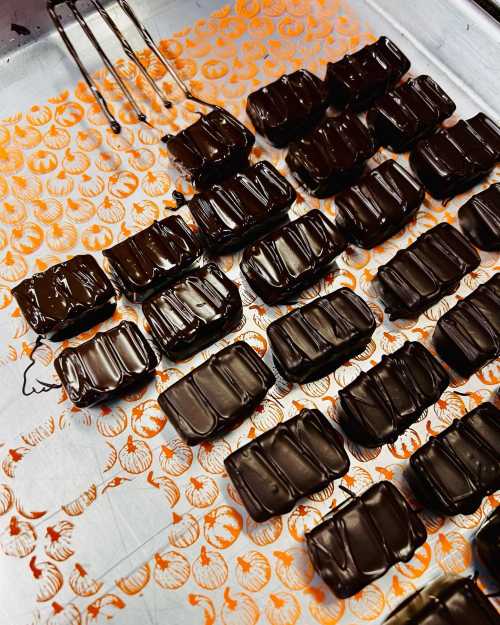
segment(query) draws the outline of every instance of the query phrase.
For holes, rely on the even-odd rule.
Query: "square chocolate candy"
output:
[[[382,290],[382,297],[386,310],[391,319],[404,318],[415,318],[442,299],[455,291],[463,277],[478,267],[480,263],[480,258],[476,250],[460,232],[448,223],[443,222],[420,235],[408,248],[398,251],[392,259],[378,268],[378,277]]]
[[[11,290],[26,321],[36,333],[55,341],[71,338],[110,317],[116,309],[115,291],[109,279],[91,255],[78,255],[69,260],[53,266],[24,280]]]
[[[333,510],[330,517],[305,535],[309,554],[315,569],[338,598],[345,598],[352,596],[383,575],[396,563],[409,561],[417,550],[428,539],[425,526],[400,492],[393,484],[387,481],[382,481],[368,488],[362,495],[350,498]]]
[[[256,521],[262,522],[274,516],[290,512],[299,499],[313,494],[325,488],[328,484],[346,473],[350,463],[339,436],[322,413],[315,409],[303,409],[298,415],[264,433],[229,455],[225,460],[227,472],[251,517]]]
[[[476,537],[476,546],[477,552],[481,561],[498,584],[500,583],[500,507],[496,507],[481,527]]]
[[[184,360],[215,342],[233,330],[242,319],[242,304],[238,288],[215,264],[211,263],[190,273],[162,292],[151,298],[142,305],[143,312],[151,328],[152,334],[164,353],[172,360]]]
[[[459,208],[458,214],[460,226],[468,238],[480,249],[490,251],[500,250],[500,182],[492,185],[485,190],[475,195]]]
[[[402,347],[391,354],[383,356],[381,361],[371,369],[362,373],[351,383],[339,391],[341,409],[339,414],[341,426],[350,438],[358,444],[371,448],[393,442],[409,427],[419,419],[424,410],[436,402],[449,384],[449,376],[439,362],[420,342],[406,342]]]
[[[484,497],[493,493],[500,488],[500,411],[492,404],[487,402],[480,405],[459,420],[455,419],[450,426],[436,436],[433,436],[410,457],[410,480],[418,497],[431,509],[443,515],[473,514],[480,506]]]
[[[219,351],[198,367],[166,389],[158,398],[158,402],[176,429],[189,445],[195,445],[223,434],[237,425],[252,414],[275,382],[275,377],[269,368],[250,346],[243,342],[237,342]]]

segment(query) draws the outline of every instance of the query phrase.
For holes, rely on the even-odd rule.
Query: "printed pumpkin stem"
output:
[[[393,576],[392,581],[392,588],[395,594],[395,595],[399,597],[404,595],[405,593],[404,588],[402,587],[400,582],[397,576]]]
[[[53,614],[55,615],[63,611],[64,608],[59,603],[55,602],[53,602],[51,606],[52,608]]]
[[[444,553],[448,553],[452,551],[453,547],[446,535],[442,533],[441,532],[438,536],[438,538],[439,542]]]
[[[61,535],[61,533],[55,530],[53,526],[48,526],[46,532],[46,537],[47,535],[50,539],[52,544],[53,543],[58,542]]]
[[[273,603],[275,608],[279,609],[285,606],[285,602],[283,599],[279,597],[275,594],[270,594],[270,598]]]
[[[160,484],[155,480],[154,476],[153,471],[150,471],[147,476],[147,482],[155,488],[158,489],[160,488]]]
[[[237,609],[238,605],[238,602],[230,596],[230,588],[226,587],[224,591],[224,601],[229,610],[233,611]]]
[[[375,467],[375,470],[379,473],[386,479],[390,481],[394,478],[394,472],[390,469],[386,467]]]
[[[32,572],[34,579],[38,579],[42,576],[43,572],[36,564],[36,556],[34,556],[30,559],[29,566],[29,567]]]
[[[211,558],[208,556],[207,551],[205,546],[201,546],[200,561],[202,565],[203,566],[207,566],[211,564]]]
[[[293,556],[287,552],[279,551],[275,551],[274,550],[273,555],[281,561],[285,566],[289,566],[293,564],[294,560]]]
[[[318,588],[311,586],[307,586],[304,590],[304,594],[312,596],[314,600],[318,603],[323,603],[325,599],[325,595],[323,591],[318,586]]]
[[[75,569],[81,577],[83,577],[87,576],[87,572],[81,564],[77,563],[76,563],[74,567]]]
[[[169,564],[168,560],[162,558],[161,554],[157,552],[154,556],[154,560],[156,565],[163,571],[163,570],[167,570],[169,566]]]
[[[236,557],[237,562],[242,569],[244,573],[249,573],[251,569],[251,565],[241,556]]]
[[[133,440],[132,436],[130,434],[127,439],[126,448],[127,446],[127,452],[130,453],[134,453],[137,449],[137,447]]]
[[[16,517],[14,516],[13,516],[10,521],[9,526],[9,532],[12,537],[21,533],[21,528],[20,528]]]

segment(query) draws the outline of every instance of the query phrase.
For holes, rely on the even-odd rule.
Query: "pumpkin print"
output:
[[[42,136],[39,130],[32,126],[26,126],[16,125],[13,130],[12,135],[12,143],[18,147],[27,149],[36,147],[42,141]]]
[[[208,476],[202,475],[195,477],[190,477],[188,483],[185,488],[185,495],[187,500],[193,507],[200,508],[205,508],[213,504],[219,495],[219,489],[214,479]]]
[[[0,199],[2,199],[8,195],[9,193],[9,187],[6,179],[2,176],[0,176]]]
[[[377,619],[383,612],[385,604],[384,594],[377,585],[372,583],[361,591],[348,600],[348,606],[350,611],[355,617],[365,621],[371,621]]]
[[[17,176],[13,175],[10,180],[12,192],[17,199],[26,201],[35,200],[39,197],[42,192],[43,187],[41,182],[38,178],[31,176],[23,177],[25,176]]]
[[[453,531],[446,533],[438,533],[438,539],[434,547],[434,554],[437,561],[438,565],[444,573],[455,574],[461,574],[469,567],[472,560],[472,553],[470,544],[460,532]]]
[[[106,437],[113,437],[119,435],[126,429],[128,422],[128,418],[126,413],[122,408],[118,407],[112,409],[106,406],[100,406],[100,415],[97,417],[96,426],[100,434]]]
[[[426,543],[416,551],[412,559],[407,563],[398,563],[395,567],[400,574],[410,579],[414,579],[420,577],[428,569],[432,555],[430,546]]]
[[[126,443],[119,452],[118,457],[120,464],[124,470],[132,474],[138,474],[147,470],[152,465],[152,453],[147,443],[139,439],[133,439],[131,435],[129,435]]]
[[[58,159],[55,153],[47,150],[39,150],[30,155],[27,161],[28,168],[35,174],[46,174],[55,170],[58,165]]]
[[[97,497],[97,489],[95,484],[92,484],[90,487],[75,499],[67,504],[61,506],[61,509],[69,516],[78,516],[82,514],[85,508],[89,507],[93,503]]]
[[[200,606],[203,611],[204,625],[214,625],[216,620],[216,616],[214,606],[212,601],[207,597],[203,595],[193,594],[188,594],[188,600],[189,604],[193,606]]]
[[[116,584],[121,591],[128,595],[136,595],[142,591],[150,581],[151,575],[150,565],[146,563],[129,575],[116,580]]]
[[[72,536],[74,525],[72,522],[66,520],[62,520],[52,526],[48,526],[46,530],[44,550],[48,557],[57,561],[64,561],[73,555],[74,551],[71,547]]]
[[[153,576],[156,583],[163,589],[172,590],[182,587],[187,581],[190,575],[190,566],[188,560],[180,553],[172,551],[161,553],[156,553],[154,557],[154,567]]]
[[[192,515],[188,513],[181,515],[173,512],[172,523],[168,531],[168,542],[173,546],[179,548],[185,548],[190,546],[198,540],[200,533],[199,525],[197,519]]]
[[[145,194],[151,197],[158,197],[166,194],[170,187],[170,176],[165,172],[155,171],[157,172],[148,172],[141,182],[141,187]]]
[[[76,563],[69,577],[69,583],[70,587],[75,594],[82,597],[87,597],[97,593],[102,587],[102,583],[95,580],[89,575],[84,567],[80,564]]]
[[[25,205],[20,199],[12,199],[12,200],[0,202],[0,222],[7,225],[11,225],[19,223],[25,220],[26,216],[26,210]]]
[[[247,593],[231,593],[229,586],[224,589],[224,603],[221,612],[221,617],[223,625],[255,625],[259,618],[259,610],[255,601]]]
[[[138,171],[143,172],[153,167],[156,161],[156,157],[152,151],[145,148],[142,148],[134,150],[128,150],[128,161],[130,166],[134,169]]]
[[[271,593],[265,607],[265,613],[270,625],[295,625],[297,622],[301,614],[301,610],[299,602],[291,593],[283,592],[276,593]]]
[[[32,222],[25,222],[23,226],[13,227],[11,235],[11,245],[14,250],[23,254],[30,254],[39,249],[43,241],[43,230],[36,224]]]
[[[243,525],[240,513],[235,509],[226,505],[222,505],[205,514],[203,529],[206,541],[211,545],[219,549],[225,549],[234,543],[239,536]]]
[[[191,466],[193,458],[191,449],[180,439],[172,439],[163,445],[162,444],[159,459],[160,466],[162,470],[170,475],[178,477],[187,471]]]
[[[95,128],[91,128],[84,131],[79,131],[76,136],[76,142],[79,149],[85,152],[90,152],[98,148],[102,145],[102,137],[101,132]]]
[[[307,587],[304,592],[312,597],[308,607],[311,615],[319,625],[336,625],[340,620],[344,614],[345,610],[345,604],[344,600],[338,599],[331,593],[327,596],[321,588]]]
[[[52,118],[52,114],[51,109],[47,106],[43,106],[33,105],[29,110],[26,116],[29,123],[35,126],[42,126],[48,123]]]
[[[118,170],[120,168],[122,160],[119,154],[115,152],[101,152],[95,160],[95,164],[98,169],[105,173],[107,173]]]
[[[258,523],[246,515],[245,526],[245,532],[252,542],[258,546],[263,546],[274,543],[281,535],[283,527],[283,523],[281,517],[275,517],[262,523]]]
[[[2,146],[7,145],[10,141],[10,132],[8,128],[1,126],[0,127],[0,146]]]
[[[71,140],[71,136],[69,132],[63,128],[57,127],[59,126],[52,125],[43,137],[43,141],[46,147],[52,150],[62,149],[66,148],[69,144]]]
[[[26,262],[22,256],[8,250],[4,257],[0,261],[0,279],[10,282],[18,282],[27,275],[28,270]]]
[[[314,575],[314,570],[311,562],[305,550],[298,548],[290,548],[285,551],[274,551],[273,554],[276,558],[275,567],[275,573],[284,586],[291,590],[302,590],[309,585]]]
[[[27,433],[21,435],[21,439],[27,444],[31,446],[36,446],[46,439],[53,435],[55,431],[55,421],[53,417],[50,418]],[[49,347],[47,358],[42,360],[43,364],[47,363],[46,366],[52,362],[53,356],[52,351]],[[38,357],[38,352],[34,355]]]
[[[72,175],[77,175],[81,174],[88,169],[90,165],[90,161],[88,157],[82,152],[74,152],[67,148],[64,158],[62,162],[62,167],[65,172]]]
[[[83,174],[80,181],[78,185],[78,191],[86,198],[95,198],[103,192],[105,188],[105,184],[103,178],[100,176],[90,176],[86,174]]]
[[[365,468],[353,466],[350,470],[342,479],[342,485],[357,494],[361,493],[371,485],[373,481],[369,472]]]
[[[451,522],[458,527],[464,529],[472,529],[477,527],[480,525],[482,518],[482,512],[479,508],[475,513],[468,515],[457,515],[450,518]]]
[[[308,396],[313,397],[321,397],[327,393],[330,385],[330,380],[328,376],[316,381],[300,385],[301,390]]]
[[[228,574],[228,567],[222,555],[214,551],[207,551],[206,547],[202,545],[200,556],[192,563],[192,572],[195,582],[202,588],[208,590],[214,590],[224,585],[227,580]]]
[[[204,441],[199,447],[198,454],[198,461],[204,470],[212,474],[221,474],[225,473],[224,459],[231,453],[231,449],[228,443],[223,439],[212,441]]]
[[[64,606],[54,602],[52,604],[52,614],[46,622],[46,625],[81,625],[82,621],[81,618],[81,614],[78,608],[74,604],[70,603]]]
[[[166,499],[170,508],[174,507],[180,497],[179,489],[174,481],[170,478],[166,476],[160,476],[154,477],[153,472],[149,471],[147,478],[147,482],[157,489],[162,492]]]
[[[60,171],[57,175],[47,180],[47,189],[51,195],[58,197],[63,197],[71,193],[74,187],[74,182],[72,178],[63,171]]]
[[[395,442],[389,445],[388,448],[394,457],[400,459],[405,459],[410,457],[421,445],[420,437],[414,429],[408,428]]]
[[[125,608],[125,602],[119,597],[112,594],[105,594],[97,599],[87,606],[86,611],[85,625],[92,625],[96,624],[103,625],[113,618],[116,610]]]
[[[37,583],[36,601],[43,602],[51,600],[59,591],[63,584],[63,577],[56,565],[48,561],[37,563],[36,556],[33,556],[29,563],[29,567],[33,576]]]
[[[0,537],[0,547],[5,555],[18,558],[22,558],[32,553],[35,548],[37,537],[35,530],[29,522],[19,520],[14,515],[10,520],[7,530],[3,532]]]
[[[97,209],[97,214],[100,220],[108,224],[112,224],[117,223],[125,217],[125,208],[122,202],[116,199],[110,198],[107,195]]]
[[[138,202],[134,202],[132,206],[132,215],[135,225],[141,228],[145,228],[151,225],[154,221],[159,219],[160,214],[160,210],[156,203],[151,200],[145,200]]]
[[[12,491],[7,484],[0,484],[0,516],[8,512],[12,506],[14,498]]]
[[[66,102],[57,107],[55,113],[55,121],[62,127],[66,128],[74,126],[82,120],[84,116],[84,109],[78,102]]]
[[[8,146],[6,147],[0,147],[0,174],[10,175],[18,173],[24,167],[24,159],[22,151],[17,148]]]
[[[414,593],[416,589],[413,583],[399,579],[395,574],[392,578],[390,590],[386,593],[385,598],[386,606],[389,608],[394,609],[408,596]]]
[[[454,392],[445,391],[438,401],[432,406],[432,411],[438,419],[440,426],[443,430],[450,425],[454,419],[460,419],[468,411],[461,396]]]
[[[152,438],[161,432],[167,421],[166,417],[155,400],[148,400],[132,408],[131,427],[135,434],[144,438]]]
[[[124,171],[110,177],[108,183],[108,190],[110,194],[119,199],[125,199],[135,192],[139,183],[137,176],[131,172]],[[147,193],[146,189],[143,190]]]
[[[49,248],[54,251],[59,252],[64,252],[69,250],[75,246],[77,239],[77,231],[74,225],[63,221],[61,224],[55,223],[50,224],[50,225],[46,232],[46,241]]]
[[[83,198],[79,198],[75,200],[69,197],[66,202],[66,215],[73,223],[84,223],[90,220],[95,215],[96,211],[94,204],[90,200]]]
[[[321,522],[321,514],[318,509],[311,506],[303,505],[299,505],[290,515],[287,520],[288,530],[292,538],[299,542],[304,542],[304,534]]]
[[[90,251],[98,251],[110,246],[113,241],[113,234],[110,228],[96,224],[87,228],[82,231],[81,240],[86,249]]]
[[[257,551],[250,551],[242,555],[236,557],[236,566],[235,570],[238,583],[246,590],[253,592],[257,592],[267,585],[271,577],[271,567],[266,557],[261,553]]]
[[[105,139],[108,146],[117,151],[128,151],[134,147],[135,139],[135,135],[132,129],[128,128],[123,128],[119,134],[115,134],[110,128],[107,128],[105,132]]]

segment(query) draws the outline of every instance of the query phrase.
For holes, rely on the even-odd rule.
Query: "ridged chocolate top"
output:
[[[467,237],[471,239],[474,244],[481,249],[491,251],[500,250],[500,182],[492,185],[485,190],[475,195],[459,208],[458,214],[460,225]]]
[[[500,553],[500,508],[496,507],[485,522],[481,527],[476,537],[476,546],[479,557],[481,561],[486,567],[488,571],[498,584],[500,584],[500,558],[498,557]]]

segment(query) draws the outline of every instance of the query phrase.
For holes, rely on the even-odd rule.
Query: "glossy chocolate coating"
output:
[[[349,241],[363,248],[375,247],[399,231],[413,216],[422,204],[425,193],[424,188],[402,167],[395,160],[387,160],[364,177],[355,185],[336,196],[335,203],[337,208],[336,223]]]
[[[489,281],[482,285],[444,314],[437,323],[432,340],[439,355],[449,366],[465,377],[469,376],[491,361],[500,356],[500,273],[496,273]]]
[[[365,167],[365,161],[377,151],[374,138],[368,128],[353,113],[347,113],[336,118],[328,117],[306,135],[290,144],[286,158],[286,162],[295,178],[313,195],[319,197],[326,197],[344,189],[359,178]]]
[[[269,162],[261,161],[207,191],[198,194],[189,202],[188,206],[200,230],[207,248],[214,253],[230,252],[239,249],[249,242],[254,240],[261,234],[272,229],[274,225],[286,218],[287,213],[296,198],[296,192],[287,180]]]
[[[171,157],[173,164],[196,188],[201,189],[207,188],[211,184],[222,181],[248,165],[248,158],[255,141],[254,135],[240,122],[232,115],[220,107],[216,107],[206,115],[201,115],[199,120],[176,135],[166,135],[162,140],[166,145]]]
[[[476,546],[479,557],[497,583],[500,584],[500,509],[498,506],[490,515],[479,531],[476,537]]]
[[[460,225],[466,235],[478,248],[489,251],[500,250],[500,182],[492,185],[485,190],[475,195],[459,208],[458,214]]]
[[[54,365],[57,373],[71,401],[78,407],[88,407],[112,398],[133,384],[142,383],[151,375],[158,364],[158,358],[148,342],[136,325],[128,321],[123,321],[118,325],[106,332],[98,333],[90,340],[76,347],[67,348],[56,358]]]
[[[267,328],[267,332],[276,365],[281,375],[287,380],[302,383],[318,379],[329,374],[351,357],[361,353],[369,342],[376,326],[373,314],[368,305],[361,298],[348,288],[341,288],[302,307],[294,310],[271,323]]]
[[[404,318],[415,318],[446,296],[454,292],[464,276],[478,267],[480,263],[480,258],[476,250],[459,231],[444,221],[421,235],[407,249],[399,250],[389,262],[379,267],[377,276],[382,289],[382,297],[386,310],[391,319]]]
[[[275,304],[288,301],[294,296],[309,287],[329,271],[334,260],[347,246],[343,237],[326,217],[314,208],[301,217],[281,227],[245,249],[240,267],[247,281],[256,294],[267,304]]]
[[[11,290],[22,313],[33,330],[37,333],[55,341],[71,338],[97,324],[113,314],[116,307],[115,291],[109,279],[91,255],[77,255],[70,260],[53,266],[24,280]]]
[[[393,442],[410,426],[420,418],[424,410],[436,402],[449,384],[449,376],[441,365],[420,342],[406,342],[402,347],[391,354],[382,356],[382,361],[366,372],[363,372],[351,383],[339,391],[341,407],[340,420],[342,427],[350,438],[357,443],[370,448]]]
[[[180,216],[175,215],[153,223],[152,225],[110,248],[103,251],[103,255],[108,259],[117,282],[128,299],[133,302],[141,302],[180,276],[192,267],[201,254],[201,248],[197,238]]]
[[[223,434],[251,415],[263,399],[275,381],[273,373],[249,345],[243,342],[237,342],[221,350],[159,395],[158,402],[178,432],[189,445],[195,445]]]
[[[443,515],[473,514],[480,506],[484,497],[491,494],[500,488],[500,412],[493,404],[486,402],[477,407],[459,420],[455,419],[450,426],[436,436],[431,438],[410,457],[410,479],[417,495],[433,510]]]
[[[225,467],[249,514],[255,521],[262,522],[274,516],[290,512],[299,499],[313,494],[325,488],[329,483],[345,474],[349,468],[350,463],[339,436],[322,413],[315,409],[303,409],[298,415],[264,433],[231,454],[225,460]]]
[[[376,137],[379,144],[389,147],[393,152],[404,152],[410,149],[416,141],[429,134],[444,120],[450,116],[456,109],[456,105],[434,80],[428,76],[422,75],[410,80],[389,92],[377,101],[367,114],[367,122]]]
[[[409,597],[384,621],[385,625],[499,625],[500,620],[497,611],[473,580],[450,575],[440,577]]]
[[[287,145],[291,140],[302,134],[319,121],[328,105],[328,90],[324,82],[315,75],[303,68],[290,74],[285,74],[275,81],[249,94],[246,106],[246,111],[256,130],[275,146],[280,147]]]
[[[410,164],[428,191],[436,198],[449,198],[469,188],[481,179],[488,175],[500,158],[500,128],[482,112],[467,120],[461,120],[448,129],[441,129],[435,134],[418,142],[410,156]]]
[[[330,102],[335,108],[342,110],[347,108],[356,111],[361,111],[367,108],[377,99],[393,87],[410,68],[410,61],[394,43],[386,37],[380,37],[375,43],[368,45],[351,55],[345,55],[340,61],[327,63],[326,81],[330,94]]]
[[[330,517],[305,535],[309,554],[315,569],[338,598],[346,598],[358,593],[369,584],[382,576],[396,563],[409,561],[413,556],[415,551],[426,541],[427,533],[424,525],[395,486],[387,481],[381,481],[371,487],[358,497],[352,497],[333,510]]]
[[[211,263],[192,272],[143,304],[142,309],[157,343],[168,358],[175,361],[185,359],[200,351],[223,337],[236,327],[242,318],[242,304],[238,288],[215,264]]]

